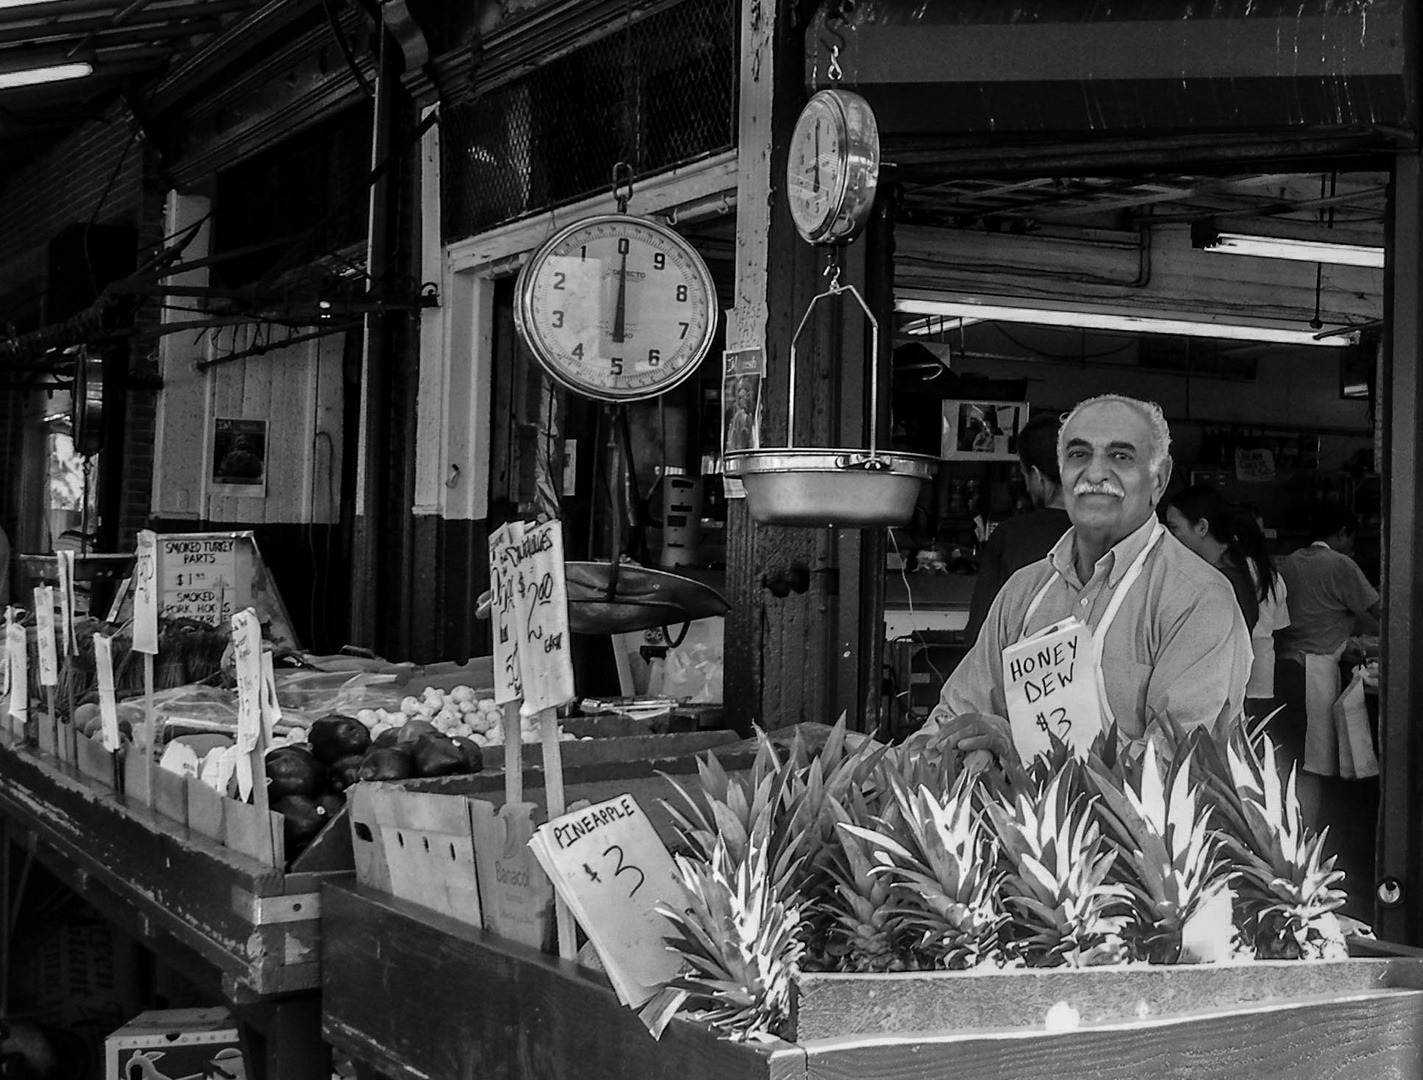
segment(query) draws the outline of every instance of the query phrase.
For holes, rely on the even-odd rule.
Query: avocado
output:
[[[438,734],[421,736],[414,744],[411,753],[417,775],[421,777],[433,777],[466,773],[470,770],[464,753],[450,738]]]
[[[386,748],[395,746],[401,728],[397,727],[387,727],[376,736],[371,745],[375,748]]]
[[[269,799],[278,799],[288,796],[316,796],[326,785],[326,767],[308,750],[298,745],[288,745],[276,748],[266,755],[265,764]]]
[[[300,795],[287,795],[270,802],[270,809],[282,814],[284,821],[284,835],[289,858],[312,840],[330,819],[331,815],[326,808],[311,798]]]
[[[375,748],[367,753],[360,766],[357,776],[358,781],[373,780],[389,781],[408,779],[415,775],[414,763],[410,754],[399,747]]]
[[[408,748],[424,735],[440,734],[433,724],[425,720],[411,719],[398,728],[394,746]]]
[[[339,758],[354,754],[363,754],[371,745],[370,733],[358,719],[340,714],[331,714],[313,722],[307,732],[307,738],[316,757],[329,766]]]
[[[472,740],[463,736],[452,736],[451,740],[460,750],[464,756],[467,764],[469,773],[481,772],[484,766],[483,755],[483,748]]]
[[[333,818],[345,804],[346,800],[344,793],[338,792],[328,792],[319,796],[316,801]]]
[[[335,792],[342,792],[356,782],[360,766],[365,756],[364,754],[351,754],[339,758],[328,767],[329,789]]]

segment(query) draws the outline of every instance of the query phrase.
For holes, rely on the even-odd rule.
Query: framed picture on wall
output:
[[[1018,452],[1017,436],[1027,422],[1029,406],[1026,402],[949,400],[942,402],[941,460],[1016,461]]]

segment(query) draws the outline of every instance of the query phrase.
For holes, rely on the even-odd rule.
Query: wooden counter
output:
[[[221,995],[262,1042],[253,1071],[285,1080],[329,1079],[329,1056],[319,1039],[320,935],[320,874],[281,873],[139,806],[126,805],[121,795],[98,788],[73,770],[6,736],[0,737],[0,814],[10,839],[25,848],[104,917],[171,964],[198,987]]]
[[[1179,1013],[1050,1033],[1040,1027],[902,1032],[747,1045],[717,1039],[702,1025],[677,1018],[656,1042],[599,977],[575,965],[492,937],[475,928],[343,881],[325,884],[323,1032],[328,1041],[351,1056],[364,1074],[380,1073],[397,1080],[623,1080],[808,1080],[986,1078],[1033,1080],[1136,1080],[1141,1077],[1193,1080],[1329,1077],[1333,1080],[1406,1080],[1423,1074],[1423,961],[1360,960],[1361,965],[1381,965],[1372,979],[1357,971],[1347,992],[1326,993],[1302,966],[1300,996],[1244,1005],[1184,1004]]]

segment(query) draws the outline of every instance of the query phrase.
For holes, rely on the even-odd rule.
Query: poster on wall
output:
[[[1028,419],[1028,405],[1024,402],[945,400],[942,404],[942,432],[940,457],[945,460],[988,460],[1011,461],[1017,459],[1017,437]]]
[[[247,497],[265,497],[266,490],[267,421],[218,417],[214,419],[211,484],[216,493]]]

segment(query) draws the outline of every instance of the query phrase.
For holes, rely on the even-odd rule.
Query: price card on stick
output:
[[[1014,745],[1025,762],[1051,751],[1053,737],[1067,744],[1076,756],[1084,756],[1104,726],[1097,681],[1098,661],[1090,629],[1081,620],[1071,616],[1002,651],[1005,698]]]
[[[524,699],[520,714],[538,717],[549,817],[562,817],[566,806],[556,708],[575,698],[571,657],[561,523],[556,520],[523,530],[522,536],[514,537],[499,551],[500,573],[512,586],[519,670]],[[572,922],[567,916],[562,896],[557,898],[556,907],[560,956],[571,959],[577,951]]]
[[[253,792],[255,772],[252,759],[262,744],[262,692],[261,629],[257,614],[253,609],[248,608],[231,615],[232,641],[238,701],[236,744],[239,754],[237,774],[240,798],[245,801]],[[265,784],[260,787],[265,795]]]
[[[555,520],[525,530],[523,537],[506,546],[500,554],[504,572],[512,575],[514,586],[514,609],[518,636],[518,663],[524,696],[523,715],[532,716],[574,700],[575,694],[571,655],[561,522]]]
[[[663,943],[671,926],[657,908],[661,905],[680,909],[686,902],[672,859],[647,816],[632,796],[627,794],[553,819],[538,829],[529,845],[552,881],[557,894],[575,914],[599,954],[622,1004],[635,1008],[650,1000],[660,987],[678,974],[683,960]]]
[[[121,743],[121,738],[118,723],[111,641],[109,636],[94,634],[93,638],[99,695],[101,726],[101,742],[105,750],[111,752],[117,751]]]
[[[505,569],[501,553],[523,537],[523,522],[513,522],[504,525],[492,535],[489,542],[491,593],[490,613],[493,641],[494,702],[501,706],[504,743],[506,805],[515,806],[522,803],[522,742],[519,706],[523,693],[518,651],[518,630],[514,607],[514,575]]]
[[[158,603],[156,589],[156,533],[146,529],[139,532],[137,541],[135,566],[133,576],[133,650],[152,656],[158,652]]]
[[[37,630],[37,647],[39,667],[39,686],[52,689],[58,685],[58,663],[54,614],[54,586],[45,585],[36,587],[33,591]],[[51,701],[51,714],[54,706]]]
[[[70,551],[59,551],[57,555],[63,642],[63,652],[66,657],[74,655],[75,640],[73,627],[75,608],[74,579],[74,553]]]
[[[25,629],[16,618],[12,617],[7,628],[7,651],[9,659],[9,715],[22,725],[27,722],[29,692],[27,639]],[[13,615],[16,609],[11,609]]]

